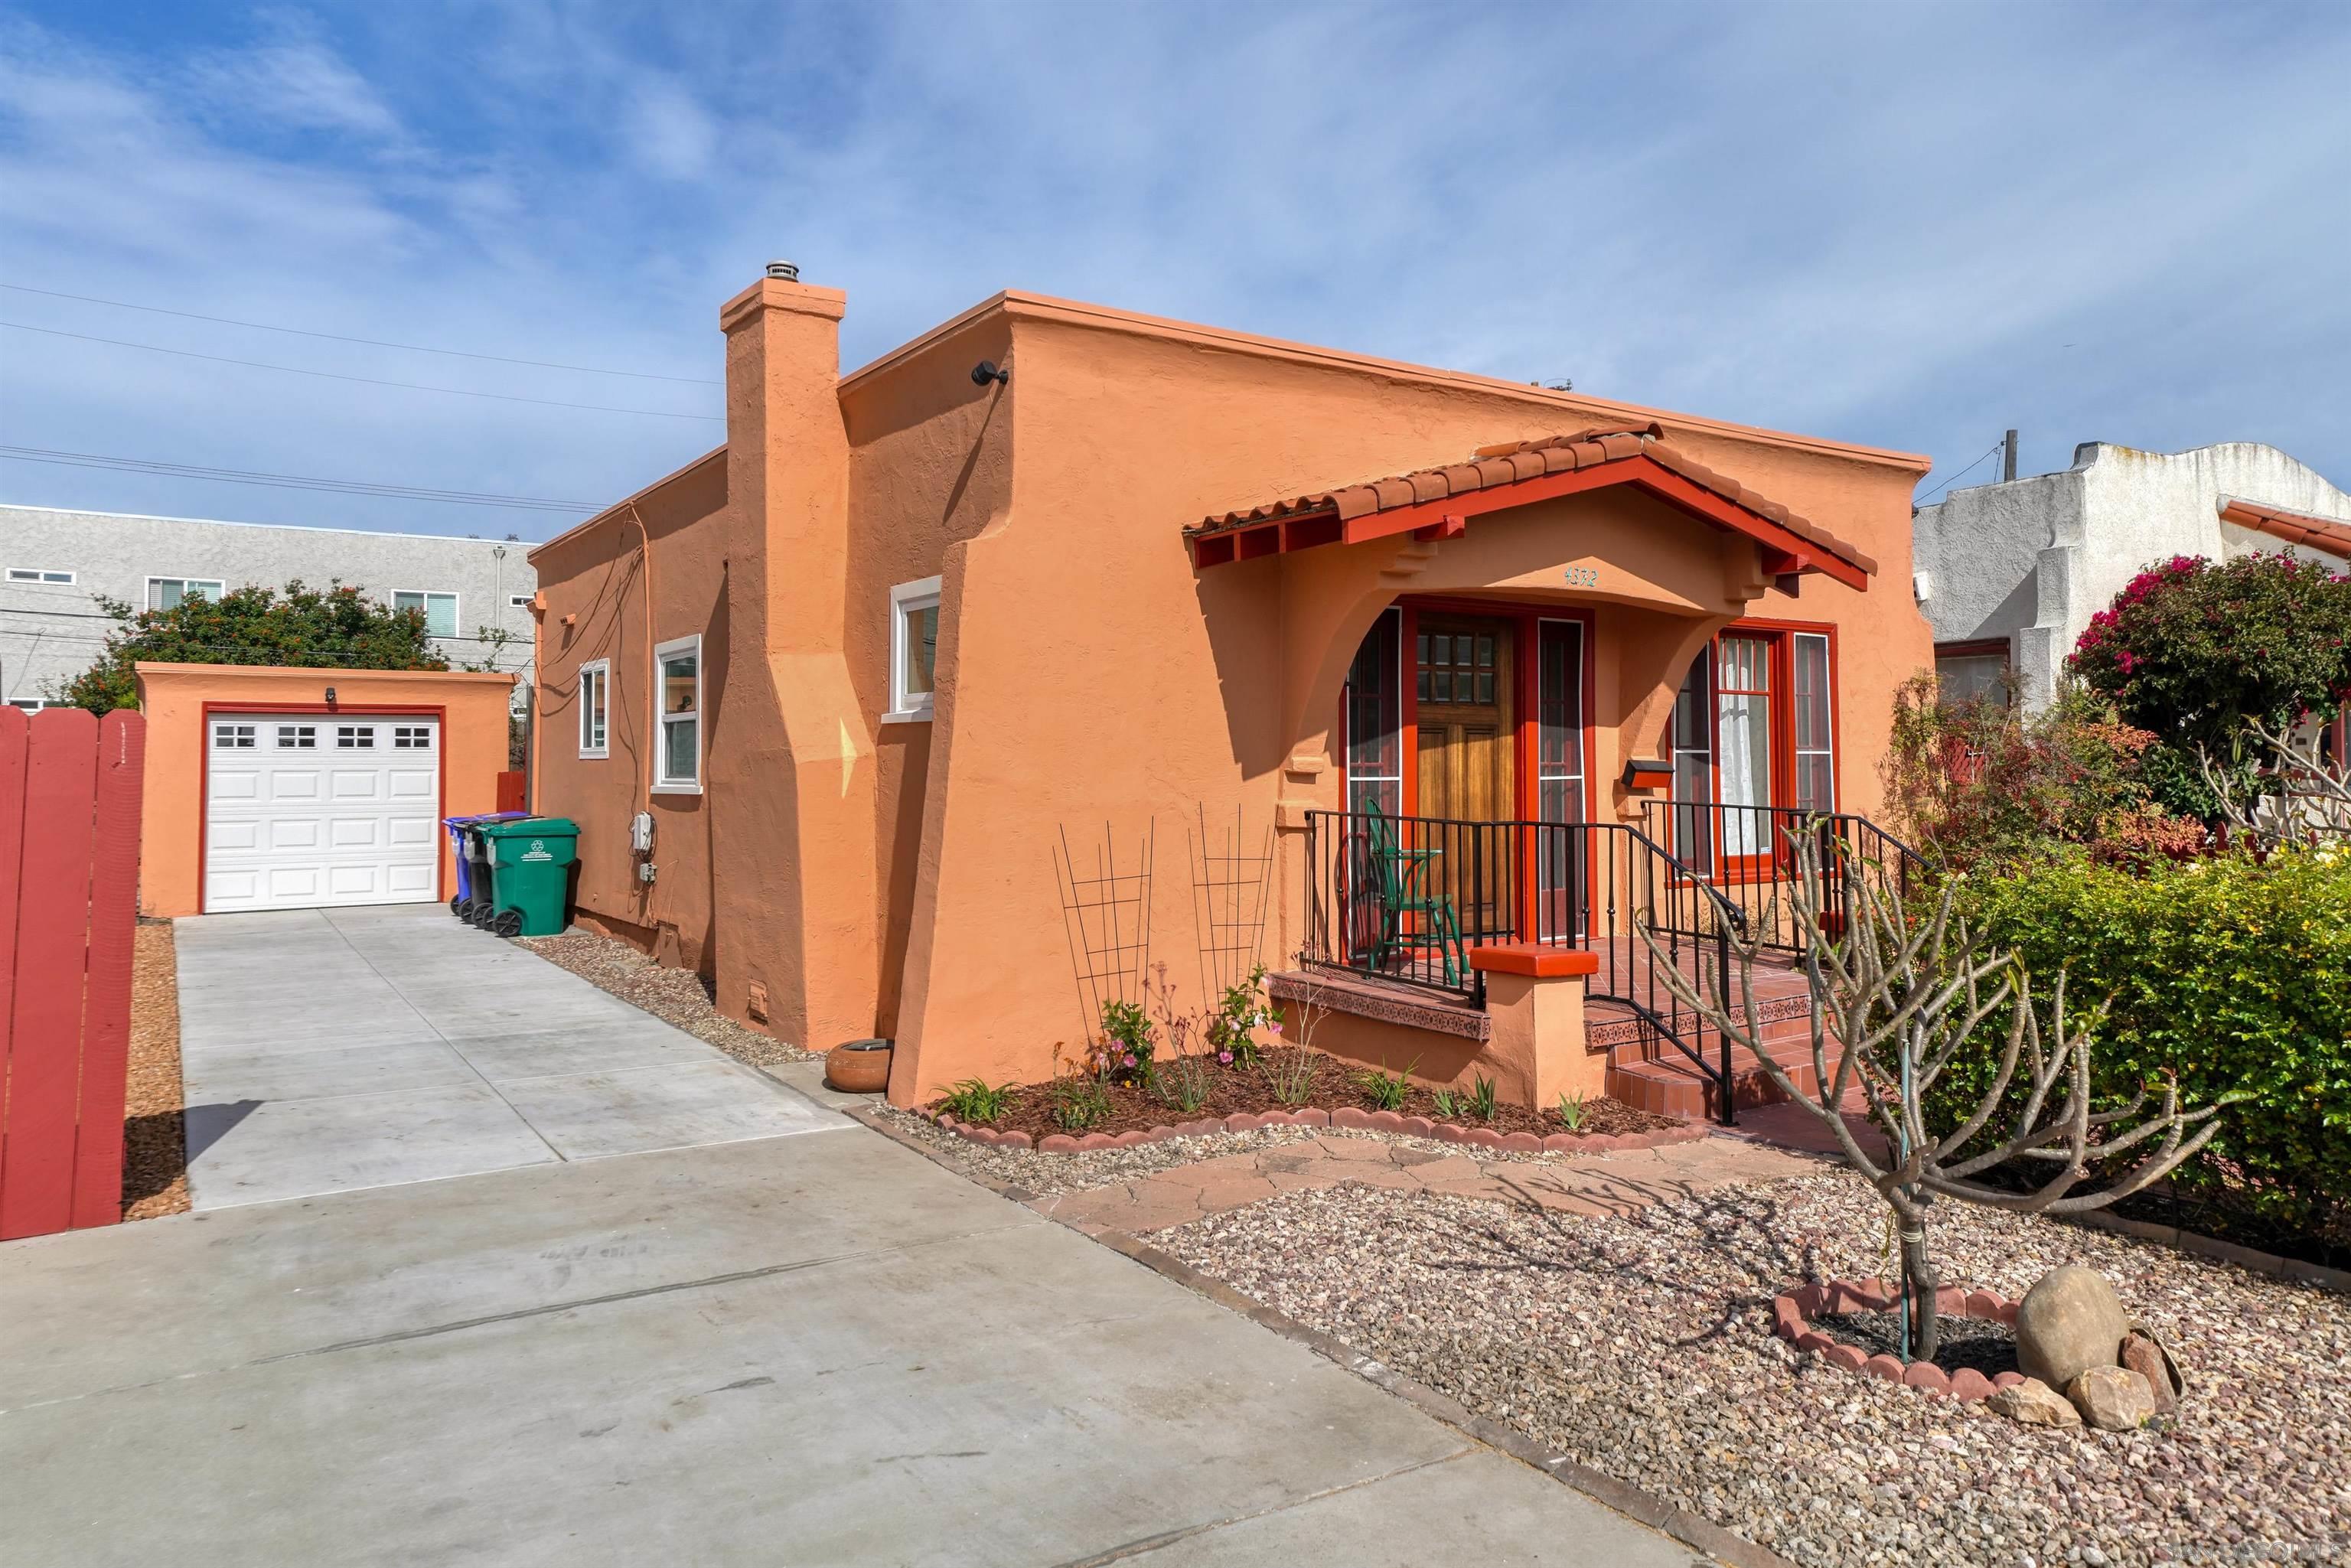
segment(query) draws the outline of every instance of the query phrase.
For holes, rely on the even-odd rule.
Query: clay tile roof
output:
[[[1469,462],[1423,470],[1208,517],[1185,531],[1191,536],[1228,531],[1268,521],[1316,515],[1349,519],[1558,473],[1644,456],[1687,480],[1780,526],[1869,574],[1878,570],[1875,560],[1833,533],[1684,454],[1666,440],[1662,427],[1655,423],[1634,428],[1592,428],[1530,441],[1502,444],[1478,449]]]
[[[2296,544],[2351,559],[2351,522],[2222,497],[2219,504],[2219,515],[2224,520]]]

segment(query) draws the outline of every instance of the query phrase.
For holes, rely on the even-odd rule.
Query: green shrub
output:
[[[1149,1082],[1156,1043],[1155,1028],[1143,1004],[1113,999],[1102,1004],[1102,1041],[1095,1055],[1095,1065],[1100,1075],[1122,1082]]]
[[[993,1087],[976,1076],[949,1085],[940,1101],[940,1109],[965,1123],[984,1124],[995,1122],[1008,1106],[1016,1092],[1013,1084]]]
[[[2222,1113],[2223,1130],[2214,1144],[2174,1178],[2183,1189],[2233,1185],[2236,1198],[2311,1234],[2335,1229],[2351,1212],[2351,852],[2281,853],[2263,864],[2238,855],[2159,866],[2136,873],[2074,857],[1965,884],[1964,908],[1996,945],[2015,948],[2045,995],[2062,967],[2068,974],[2069,1007],[2088,1007],[2111,994],[2114,1009],[2096,1042],[2095,1094],[2106,1101],[2125,1099],[2168,1070],[2178,1071],[2183,1103],[2205,1103],[2233,1089],[2250,1097]],[[1980,1049],[1938,1086],[1937,1108],[1947,1116],[1989,1084],[1995,1036],[1988,1028]]]

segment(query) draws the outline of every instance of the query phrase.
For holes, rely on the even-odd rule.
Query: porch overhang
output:
[[[1617,485],[1628,485],[1718,528],[1753,538],[1761,547],[1763,573],[1782,579],[1816,571],[1855,591],[1865,591],[1877,563],[1827,530],[1681,454],[1664,440],[1662,427],[1653,424],[1635,430],[1594,430],[1481,450],[1469,463],[1416,472],[1212,517],[1186,530],[1196,570],[1332,544],[1351,544],[1405,534],[1426,540],[1460,537],[1471,517]]]

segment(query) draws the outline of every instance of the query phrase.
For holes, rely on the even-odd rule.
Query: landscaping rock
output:
[[[2135,1429],[2157,1414],[2154,1393],[2147,1378],[2125,1366],[2092,1367],[2077,1375],[2066,1388],[2067,1398],[2089,1425],[2102,1430],[2119,1431]]]
[[[2082,1424],[2082,1416],[2074,1405],[2036,1377],[2027,1377],[2015,1385],[1998,1388],[1985,1403],[1991,1411],[2023,1424],[2074,1428]]]
[[[2177,1407],[2185,1392],[2184,1382],[2174,1359],[2160,1339],[2143,1328],[2135,1328],[2122,1344],[2119,1357],[2121,1364],[2144,1377],[2151,1388],[2158,1415],[2168,1414]]]
[[[2027,1377],[2037,1379],[2052,1389],[2065,1388],[2085,1370],[2116,1367],[2120,1344],[2132,1325],[2109,1281],[2099,1272],[2075,1264],[2051,1270],[2035,1283],[2020,1303],[2015,1322],[2018,1367]]]

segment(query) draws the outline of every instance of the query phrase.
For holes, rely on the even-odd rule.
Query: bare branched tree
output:
[[[2248,718],[2247,728],[2264,751],[2252,788],[2231,770],[2218,767],[2201,746],[2197,752],[2199,769],[2231,830],[2231,837],[2265,851],[2289,846],[2310,849],[2351,843],[2351,759],[2325,757],[2321,750],[2322,726],[2269,727],[2258,718]]]
[[[2067,1214],[2099,1208],[2148,1186],[2199,1151],[2217,1134],[2220,1104],[2183,1112],[2175,1077],[2167,1077],[2151,1114],[2147,1085],[2125,1106],[2093,1109],[2092,1045],[2108,1006],[2068,1015],[2064,972],[2056,977],[2044,1019],[2030,975],[2015,952],[1995,947],[1953,908],[1957,886],[1947,883],[1928,914],[1879,894],[1875,877],[1824,873],[1819,834],[1787,833],[1795,874],[1785,888],[1812,1000],[1810,1091],[1766,1049],[1752,982],[1770,917],[1733,936],[1730,1002],[1673,963],[1656,936],[1635,923],[1678,999],[1754,1058],[1775,1088],[1827,1128],[1844,1158],[1891,1207],[1898,1238],[1904,1292],[1913,1306],[1915,1358],[1932,1359],[1938,1348],[1937,1291],[1942,1281],[1928,1249],[1927,1221],[1931,1203],[1945,1197],[2018,1212]],[[1991,1082],[1959,1124],[1938,1137],[1928,1127],[1928,1096],[2005,1008],[2009,1016]],[[2048,1166],[2047,1180],[2021,1191],[1980,1178],[2016,1161]],[[1856,1096],[1887,1145],[1884,1158],[1864,1145],[1840,1109]],[[2095,1167],[2108,1176],[2096,1190],[2077,1191]],[[2117,1171],[2110,1161],[2143,1150],[2129,1169]]]

